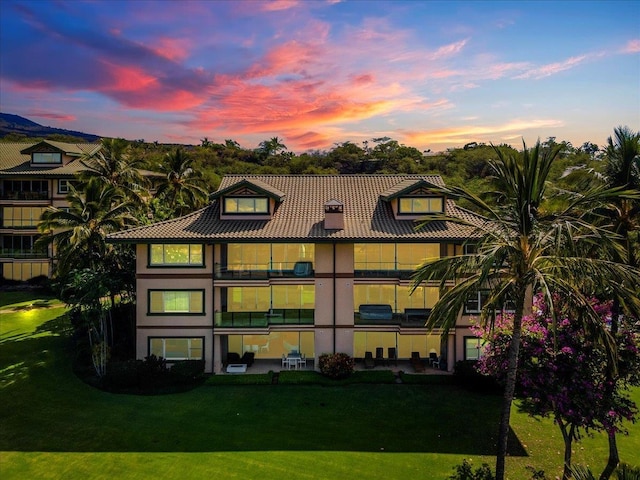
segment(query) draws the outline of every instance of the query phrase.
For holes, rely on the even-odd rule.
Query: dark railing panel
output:
[[[313,277],[314,273],[312,262],[302,261],[297,262],[281,263],[272,266],[260,264],[261,265],[231,265],[223,266],[216,263],[215,270],[215,277],[218,279],[224,279],[231,280],[235,279],[244,280],[254,280],[274,278],[296,278]]]
[[[272,325],[313,325],[314,321],[314,309],[273,309],[265,312],[216,312],[215,317],[215,326],[220,327],[245,328],[263,328]]]
[[[0,193],[0,199],[5,200],[46,200],[50,199],[48,191],[35,191],[31,192],[27,191],[7,191]]]
[[[46,251],[20,250],[12,249],[0,248],[0,257],[3,258],[28,259],[48,258],[48,255]]]

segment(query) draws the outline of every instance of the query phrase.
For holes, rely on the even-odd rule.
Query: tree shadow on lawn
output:
[[[217,452],[240,451],[327,451],[433,453],[494,456],[501,397],[476,394],[454,386],[394,385],[357,385],[330,387],[313,385],[203,386],[181,394],[150,396],[118,395],[97,390],[85,384],[71,372],[72,354],[67,336],[41,336],[3,345],[0,360],[0,386],[4,407],[0,413],[0,451],[95,452]],[[526,451],[515,433],[510,431],[509,455],[526,456]]]

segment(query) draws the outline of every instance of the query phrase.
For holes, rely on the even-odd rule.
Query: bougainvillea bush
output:
[[[319,358],[319,366],[321,374],[330,378],[337,379],[341,379],[349,377],[354,372],[354,359],[345,353],[337,353],[333,354],[322,354]]]
[[[625,432],[623,421],[633,421],[638,408],[628,397],[628,385],[637,385],[640,360],[638,345],[638,334],[627,328],[620,328],[615,337],[610,333],[611,305],[594,299],[591,304],[602,320],[601,325],[586,325],[581,321],[579,312],[572,312],[565,308],[560,298],[554,299],[555,319],[540,295],[534,300],[534,314],[524,318],[523,323],[517,382],[518,395],[521,399],[523,409],[533,416],[551,416],[560,428],[565,442],[565,472],[570,465],[572,440],[579,438],[580,432],[603,431]],[[510,316],[499,317],[492,330],[476,328],[475,333],[487,341],[483,354],[477,365],[478,371],[502,381],[506,373],[507,353],[511,337],[510,328]],[[611,382],[607,375],[608,355],[617,355],[617,382]],[[622,322],[623,326],[633,322]]]

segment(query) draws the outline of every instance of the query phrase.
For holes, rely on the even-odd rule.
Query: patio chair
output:
[[[227,365],[230,364],[238,364],[242,363],[241,358],[239,354],[234,352],[228,352],[227,355]]]
[[[440,369],[440,366],[442,358],[441,356],[432,362],[432,366],[437,369]]]
[[[430,352],[429,355],[429,363],[432,367],[435,361],[436,363],[438,360],[438,356],[436,352]]]
[[[397,357],[396,348],[394,347],[389,347],[388,350],[388,361],[390,364],[393,360],[395,366],[397,366]]]
[[[365,368],[369,369],[370,368],[374,368],[375,364],[372,352],[368,351],[366,353],[365,351],[364,364]]]
[[[282,368],[288,366],[288,360],[285,354],[282,354],[282,365],[281,363]]]
[[[298,366],[299,368],[304,366],[306,369],[306,355],[304,354],[302,354],[300,358],[298,360]]]
[[[375,364],[378,365],[384,365],[385,362],[384,357],[384,348],[382,347],[377,347],[376,349]]]
[[[425,368],[421,358],[419,352],[412,352],[410,362],[414,369],[417,373],[421,373],[424,372]]]
[[[254,363],[255,354],[256,353],[247,351],[243,355],[240,363],[245,364],[249,367]]]

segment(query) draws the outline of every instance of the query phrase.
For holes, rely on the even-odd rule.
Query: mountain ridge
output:
[[[0,112],[0,137],[5,137],[8,135],[13,134],[29,138],[42,137],[46,137],[52,135],[62,135],[75,137],[88,142],[92,142],[100,140],[101,136],[77,131],[51,127],[42,125],[19,115]]]

